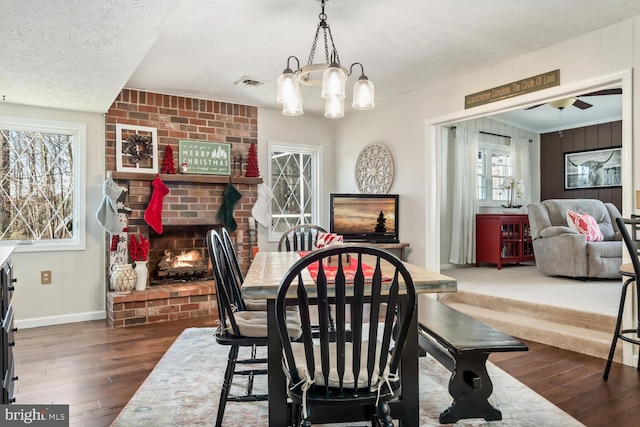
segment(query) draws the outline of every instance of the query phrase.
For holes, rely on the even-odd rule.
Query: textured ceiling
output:
[[[5,95],[8,102],[104,113],[123,86],[145,90],[275,108],[275,82],[290,55],[296,55],[303,64],[307,61],[320,10],[319,0],[137,0],[28,0],[0,0],[2,20],[0,27],[0,95]],[[508,59],[640,14],[640,0],[404,0],[396,2],[385,0],[329,0],[325,12],[343,65],[361,62],[368,77],[374,82],[378,104],[434,82]],[[305,112],[323,112],[317,88],[304,88]],[[258,87],[234,85],[243,75],[268,82]],[[348,87],[356,81],[352,75]]]

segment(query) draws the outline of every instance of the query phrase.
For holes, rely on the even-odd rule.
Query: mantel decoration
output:
[[[394,163],[390,152],[385,146],[379,143],[372,143],[365,146],[359,154],[356,163],[355,175],[357,187],[362,194],[386,194],[390,188],[394,178]]]
[[[508,195],[507,200],[507,205],[502,205],[503,211],[505,213],[515,213],[519,212],[522,207],[522,204],[516,205],[515,202],[515,198],[521,199],[524,195],[525,190],[525,186],[523,185],[522,180],[516,179],[510,176],[505,178],[500,185],[500,189],[507,192]]]
[[[156,128],[141,126],[136,126],[125,124],[116,124],[116,170],[120,172],[158,173],[158,141]]]
[[[364,73],[363,65],[358,62],[352,64],[349,70],[341,65],[339,57],[325,12],[325,0],[321,0],[321,11],[318,24],[306,66],[300,67],[300,62],[296,56],[290,56],[287,60],[287,66],[277,80],[277,102],[283,103],[283,115],[295,116],[303,114],[303,101],[299,83],[311,86],[322,86],[321,96],[325,101],[325,118],[340,118],[344,116],[345,82],[352,73],[354,66],[361,66],[361,75],[353,88],[353,108],[363,110],[374,108],[374,87]],[[325,63],[314,63],[316,48],[320,31],[322,31],[325,56]],[[294,58],[297,66],[296,70],[291,70],[290,63]],[[318,73],[322,73],[321,79]],[[331,55],[328,49],[331,48]]]
[[[147,284],[148,274],[147,262],[150,246],[150,242],[142,234],[138,234],[138,239],[135,234],[131,234],[129,240],[129,254],[131,258],[135,263],[135,270],[137,277],[135,288],[137,290],[144,290]]]

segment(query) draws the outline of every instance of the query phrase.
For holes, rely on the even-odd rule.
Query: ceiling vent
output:
[[[256,87],[261,86],[267,83],[267,81],[263,80],[262,80],[248,76],[242,76],[241,78],[234,82],[234,84],[241,86],[252,87]]]

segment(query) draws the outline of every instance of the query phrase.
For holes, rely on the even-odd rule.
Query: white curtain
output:
[[[477,182],[478,142],[480,133],[457,127],[452,151],[453,159],[453,184],[452,188],[453,210],[450,262],[454,264],[462,264],[475,263],[475,216],[477,212],[477,200],[476,196]]]
[[[510,153],[512,168],[512,174],[515,179],[521,180],[525,188],[524,195],[520,201],[515,204],[522,204],[524,209],[525,214],[527,211],[527,207],[531,202],[531,179],[530,170],[529,147],[530,144],[528,139],[511,137]]]

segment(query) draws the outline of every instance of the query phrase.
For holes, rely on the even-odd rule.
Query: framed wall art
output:
[[[230,170],[231,160],[230,155],[231,145],[228,143],[221,143],[205,141],[183,140],[179,140],[179,164],[181,173],[196,174],[205,174],[230,175]]]
[[[621,186],[621,147],[565,153],[564,169],[565,185],[565,190],[576,189],[584,189]]]
[[[116,124],[116,170],[120,172],[153,173],[158,173],[158,141],[156,128],[123,124]]]

